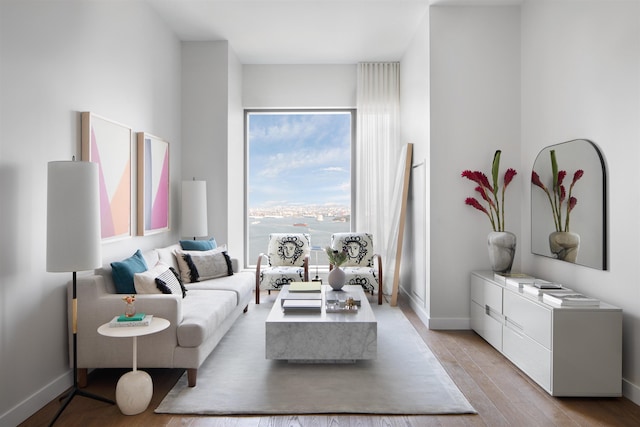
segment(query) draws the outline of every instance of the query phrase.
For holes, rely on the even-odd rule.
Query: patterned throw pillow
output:
[[[183,299],[186,295],[186,289],[183,284],[177,271],[172,267],[168,267],[168,270],[163,273],[155,278],[155,282],[158,289],[162,291],[162,293],[167,294],[169,293],[174,294],[182,295]]]
[[[181,282],[179,274],[171,267],[160,262],[148,271],[134,274],[134,283],[137,294],[157,294],[161,293],[182,295],[183,299],[186,295],[186,290]]]
[[[226,251],[226,245],[223,245],[213,250],[207,251],[186,251],[176,250],[175,254],[180,271],[180,277],[184,283],[192,283],[215,278],[233,275],[233,270],[231,260]]]

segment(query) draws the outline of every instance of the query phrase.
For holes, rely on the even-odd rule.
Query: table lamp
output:
[[[91,270],[101,266],[100,202],[98,180],[98,163],[79,161],[57,161],[48,163],[47,216],[47,257],[46,266],[47,272],[72,272],[72,318],[73,346],[73,387],[63,398],[64,402],[49,425],[53,425],[76,394],[113,404],[111,400],[80,390],[78,385],[77,370],[77,297],[76,293],[77,271]]]
[[[182,188],[181,221],[182,230],[181,232],[182,236],[192,236],[195,241],[197,236],[208,236],[207,200],[206,193],[206,181],[196,181],[195,178],[190,181],[182,181]]]

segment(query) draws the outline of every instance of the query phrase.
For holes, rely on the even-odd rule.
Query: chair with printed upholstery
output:
[[[347,253],[347,261],[341,267],[346,276],[345,285],[360,285],[365,292],[378,293],[378,304],[382,304],[382,260],[380,255],[375,253],[372,234],[366,233],[334,233],[331,238],[331,249],[339,251],[343,251]]]
[[[293,282],[308,281],[308,271],[310,248],[310,238],[309,234],[297,233],[272,233],[269,237],[269,241],[267,253],[261,253],[258,258],[256,270],[256,294],[255,298],[256,304],[260,304],[260,290],[280,290],[282,286],[287,285]],[[268,266],[263,266],[262,261],[266,258],[268,262]]]

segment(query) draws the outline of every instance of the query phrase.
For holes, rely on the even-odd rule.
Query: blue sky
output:
[[[294,114],[280,112],[278,113],[251,113],[248,126],[249,138],[249,208],[266,208],[276,206],[326,205],[350,205],[351,120],[351,115],[347,112]]]

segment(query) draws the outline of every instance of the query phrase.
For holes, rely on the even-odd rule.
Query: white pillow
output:
[[[175,273],[172,271],[171,267],[163,263],[159,262],[152,268],[144,272],[134,274],[134,286],[137,294],[151,294],[170,293],[185,296],[183,288]]]
[[[204,251],[192,251],[176,250],[175,253],[183,283],[191,283],[221,277],[232,275],[233,271],[231,261],[226,251],[226,245],[222,245],[212,250]]]

